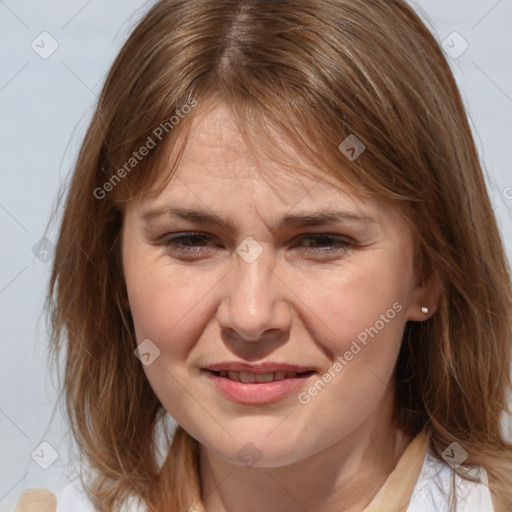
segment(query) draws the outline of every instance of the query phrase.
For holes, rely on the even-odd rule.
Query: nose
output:
[[[275,272],[275,258],[268,247],[264,247],[262,254],[254,261],[249,263],[235,253],[234,258],[234,267],[225,281],[221,302],[217,311],[217,319],[222,331],[231,340],[252,342],[275,341],[282,338],[290,329],[292,316],[290,298],[291,293],[285,282]]]

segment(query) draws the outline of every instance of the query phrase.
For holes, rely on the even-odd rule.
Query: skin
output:
[[[161,193],[130,203],[126,209],[122,235],[123,266],[137,340],[150,339],[161,351],[159,358],[144,368],[150,383],[168,413],[200,443],[200,468],[205,508],[209,512],[240,511],[253,512],[313,510],[359,512],[372,500],[410,441],[393,423],[394,389],[392,378],[406,320],[424,321],[435,312],[439,289],[432,277],[415,267],[413,233],[396,208],[382,199],[362,199],[346,186],[293,173],[275,163],[255,158],[246,146],[229,109],[222,102],[194,118],[190,139],[176,175]],[[207,365],[224,361],[279,361],[315,368],[319,378],[365,329],[371,326],[397,302],[402,308],[325,387],[305,405],[298,402],[297,391],[275,403],[254,405],[237,404],[224,397],[200,371]],[[326,226],[272,228],[284,215],[323,211],[329,208],[372,219],[368,221],[349,219]],[[163,213],[147,218],[148,212],[162,210],[169,206],[204,210],[233,220],[231,229],[185,220]],[[246,263],[235,250],[250,235],[264,250],[254,262]],[[199,232],[207,238],[186,240],[192,251],[165,244],[171,234]],[[236,455],[248,442],[256,447],[261,457],[253,467],[247,467]],[[430,310],[428,316],[420,311],[425,304]],[[348,246],[336,245],[339,240],[350,241]],[[328,234],[335,238],[318,238],[318,234]]]

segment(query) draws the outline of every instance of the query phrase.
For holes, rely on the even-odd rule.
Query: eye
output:
[[[354,244],[342,237],[321,233],[323,234],[311,234],[303,235],[298,239],[304,242],[298,248],[316,255],[329,255],[337,253],[338,254],[347,251]]]
[[[292,249],[308,253],[316,257],[330,256],[343,253],[353,246],[353,243],[340,236],[331,235],[330,234],[308,234],[302,235],[296,238],[297,242],[293,242]],[[183,255],[198,255],[210,252],[215,249],[210,244],[214,243],[211,237],[207,235],[195,232],[188,232],[169,235],[160,243],[175,253],[180,253]]]
[[[189,253],[198,253],[203,252],[207,248],[206,245],[210,240],[208,236],[198,233],[190,232],[192,233],[183,233],[167,237],[162,243],[167,247],[175,251]]]

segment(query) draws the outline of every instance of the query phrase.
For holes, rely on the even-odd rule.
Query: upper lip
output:
[[[279,371],[291,372],[302,373],[300,372],[314,371],[312,367],[291,364],[287,363],[271,362],[252,363],[236,362],[221,362],[206,366],[205,369],[216,372],[221,371],[229,371],[246,372],[256,374],[262,374],[271,373]]]

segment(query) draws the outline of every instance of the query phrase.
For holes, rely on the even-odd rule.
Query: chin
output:
[[[314,453],[314,449],[307,449],[307,444],[283,431],[280,436],[277,432],[257,437],[248,435],[246,431],[239,434],[230,431],[232,438],[227,433],[222,441],[200,442],[208,451],[213,452],[230,464],[245,467],[273,468],[291,465],[308,456],[308,452]],[[273,432],[271,427],[266,432]]]

